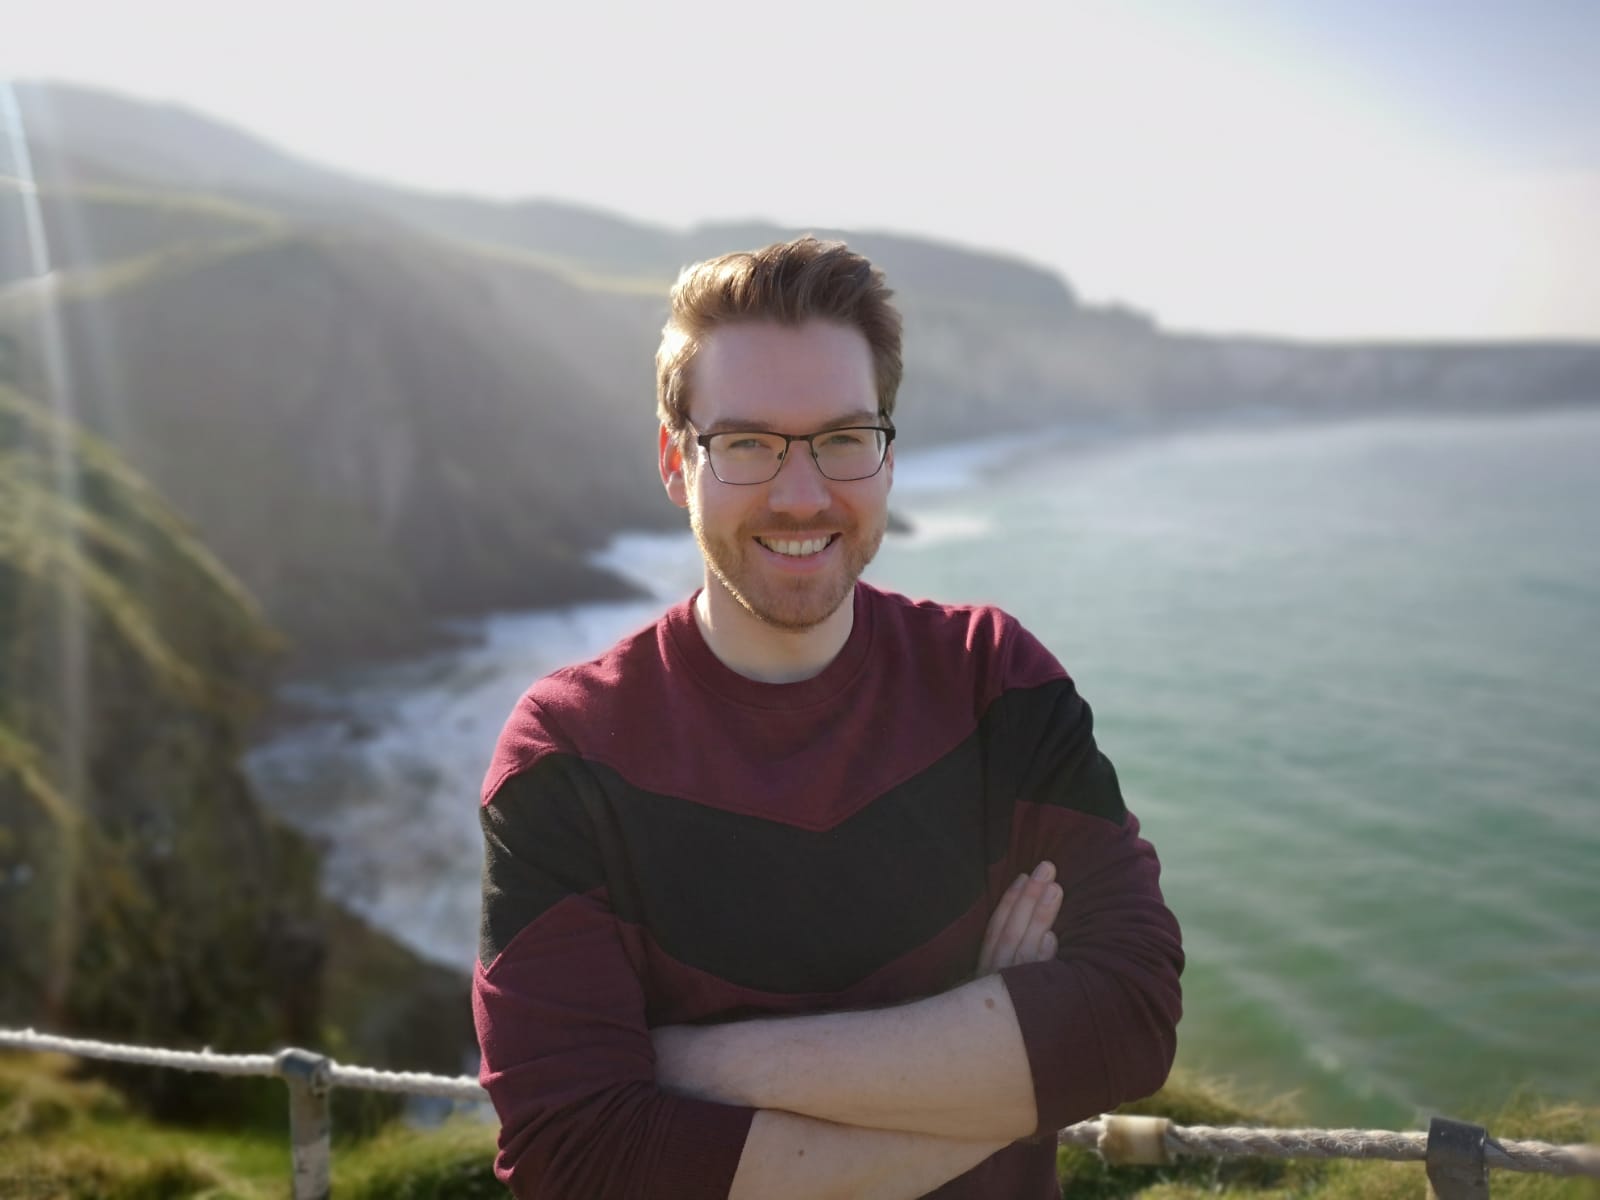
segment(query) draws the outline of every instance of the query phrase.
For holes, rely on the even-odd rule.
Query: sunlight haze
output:
[[[239,7],[173,3],[95,4],[63,0],[31,7],[0,51],[0,69],[18,78],[63,80],[190,107],[322,164],[414,187],[503,198],[553,197],[668,226],[759,217],[793,225],[902,231],[1010,253],[1057,269],[1086,300],[1131,304],[1173,329],[1330,338],[1599,338],[1600,328],[1600,88],[1588,67],[1600,53],[1600,5],[1409,4],[1399,16],[1378,4],[987,4],[976,10],[826,2],[786,10],[740,5],[312,5],[288,0],[243,18]]]

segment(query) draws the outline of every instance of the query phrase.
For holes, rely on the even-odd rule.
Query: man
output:
[[[1160,1087],[1174,1054],[1182,956],[1177,925],[1160,897],[1157,863],[1092,737],[1090,713],[1054,657],[998,610],[916,603],[857,582],[883,538],[894,465],[892,420],[901,371],[900,324],[879,271],[842,245],[806,238],[691,266],[678,281],[658,358],[659,470],[669,498],[686,509],[706,565],[704,589],[604,655],[536,682],[509,718],[484,785],[485,916],[474,997],[485,1083],[503,1123],[496,1169],[518,1195],[545,1197],[1054,1197],[1054,1129]]]

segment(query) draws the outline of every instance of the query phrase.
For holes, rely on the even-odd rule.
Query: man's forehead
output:
[[[752,322],[720,327],[704,338],[690,368],[691,418],[702,431],[718,426],[793,428],[797,421],[811,429],[860,421],[875,422],[877,410],[876,385],[870,348],[861,332],[849,326],[819,320],[784,326],[775,322]]]

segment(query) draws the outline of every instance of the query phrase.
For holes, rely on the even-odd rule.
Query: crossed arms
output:
[[[1134,820],[1076,819],[1068,837],[1053,841],[1029,827],[1044,809],[1018,816],[1018,844],[1039,846],[1064,867],[1061,882],[1014,883],[988,925],[974,980],[922,1000],[884,1009],[650,1030],[639,977],[619,941],[623,931],[600,899],[571,893],[479,969],[474,994],[486,1085],[501,1117],[501,1174],[518,1196],[670,1196],[920,1196],[963,1174],[1018,1138],[1082,1118],[1158,1088],[1170,1065],[1182,958],[1177,929],[1156,888],[1156,863]],[[511,891],[524,884],[509,877],[494,884]],[[502,836],[490,821],[491,846]]]
[[[1053,926],[1063,897],[1051,864],[1044,861],[1031,876],[1018,876],[1003,896],[988,924],[978,964],[979,978],[945,993],[896,1008],[748,1021],[707,1027],[663,1027],[652,1031],[658,1082],[670,1091],[757,1109],[729,1194],[731,1199],[839,1196],[918,1197],[963,1173],[1012,1141],[1032,1134],[1038,1123],[1030,1065],[1009,993],[996,972],[1011,965],[1049,960],[1057,951]]]

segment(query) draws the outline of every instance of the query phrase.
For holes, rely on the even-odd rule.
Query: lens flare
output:
[[[56,514],[79,512],[82,490],[69,440],[77,426],[74,395],[61,326],[57,284],[22,112],[13,86],[0,79],[0,179],[12,184],[14,208],[0,217],[0,228],[21,228],[25,257],[22,277],[0,288],[0,307],[16,306],[24,324],[33,319],[32,342],[39,350],[41,399],[57,419],[48,428],[52,485],[60,502],[53,513],[14,512],[13,520],[55,523],[46,536],[72,540],[59,548],[47,587],[59,606],[54,623],[56,678],[36,681],[30,702],[48,706],[59,736],[57,761],[43,764],[53,784],[65,798],[72,817],[57,823],[60,839],[54,871],[55,918],[52,922],[46,1004],[53,1011],[64,998],[69,976],[76,921],[73,905],[81,826],[87,790],[88,676],[89,664],[83,583],[71,564],[77,559],[75,541],[82,537],[72,521]]]

